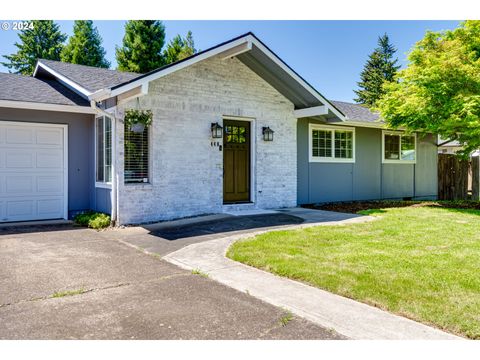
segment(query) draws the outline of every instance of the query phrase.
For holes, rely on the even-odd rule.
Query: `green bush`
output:
[[[78,224],[84,226],[95,229],[101,229],[109,227],[111,222],[110,216],[105,214],[92,211],[88,211],[83,213],[78,214],[74,217],[74,221]]]

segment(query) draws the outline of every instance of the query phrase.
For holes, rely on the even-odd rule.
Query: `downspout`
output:
[[[91,106],[97,113],[110,118],[113,120],[112,129],[112,182],[111,205],[111,221],[114,226],[117,221],[117,217],[118,209],[117,205],[118,191],[118,181],[116,161],[117,157],[116,152],[116,137],[117,131],[116,120],[115,114],[109,113],[98,107],[95,101],[91,100],[90,102]]]

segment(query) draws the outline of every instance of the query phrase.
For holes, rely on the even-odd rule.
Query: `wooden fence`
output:
[[[467,160],[458,158],[457,156],[450,154],[438,154],[438,196],[439,200],[465,200],[470,199],[479,200],[480,174],[480,170],[479,157],[473,157]]]

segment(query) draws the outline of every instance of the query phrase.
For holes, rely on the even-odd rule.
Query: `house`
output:
[[[455,140],[450,141],[444,139],[439,136],[438,137],[438,153],[441,154],[456,154],[457,152],[462,150],[463,148],[462,144]]]
[[[89,209],[109,213],[117,224],[140,223],[235,210],[291,207],[316,202],[392,198],[436,198],[436,148],[433,136],[386,131],[376,115],[361,106],[327,100],[250,32],[180,61],[145,74],[128,73],[39,59],[33,77],[0,73],[0,222],[70,218],[76,213]],[[151,110],[154,116],[151,125],[139,130],[125,123],[125,114],[128,109]]]

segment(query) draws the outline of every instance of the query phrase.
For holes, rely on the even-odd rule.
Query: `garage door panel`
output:
[[[63,199],[64,198],[60,197],[55,199],[50,198],[45,200],[38,200],[37,203],[38,214],[41,215],[40,214],[45,217],[62,217],[63,211]]]
[[[64,186],[63,182],[63,174],[60,174],[56,176],[38,176],[36,180],[37,188],[36,186],[36,191],[44,195],[46,194],[59,195],[63,195],[63,190]]]
[[[34,215],[34,201],[32,200],[22,199],[24,200],[10,200],[6,201],[6,214],[7,218],[11,218],[26,217],[24,216],[30,217]]]
[[[41,169],[48,168],[59,169],[63,168],[63,150],[46,150],[44,151],[38,151],[36,157],[36,168]]]
[[[30,129],[25,126],[8,126],[6,129],[6,144],[20,145],[21,144],[25,145],[26,144],[33,144],[34,134],[34,129]]]
[[[5,176],[5,192],[10,195],[21,195],[32,194],[34,191],[34,176],[26,174],[21,176],[15,175]]]
[[[50,124],[19,123],[0,121],[0,222],[37,220],[63,218],[65,214],[65,203],[66,199],[65,178],[67,170],[64,163],[66,154],[64,139],[64,127]]]
[[[6,151],[6,155],[5,168],[7,169],[22,168],[26,168],[31,169],[34,165],[34,158],[35,154],[31,151],[25,150],[16,150],[14,151]]]
[[[58,147],[63,150],[63,129],[46,129],[44,130],[38,130],[36,133],[36,145],[53,146]]]

